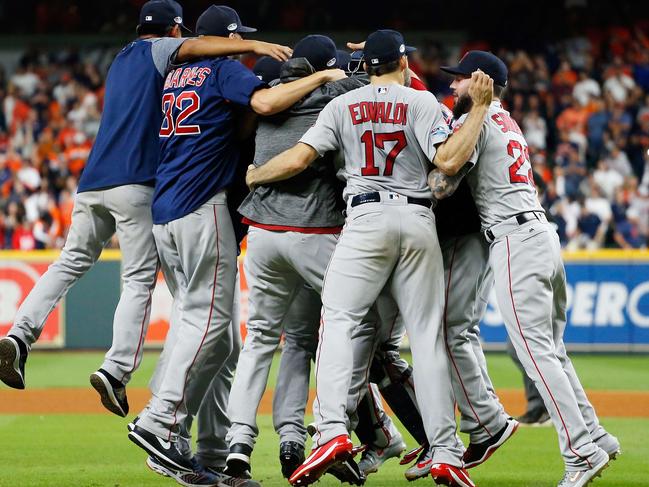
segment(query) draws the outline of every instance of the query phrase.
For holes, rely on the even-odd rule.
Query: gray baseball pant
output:
[[[283,354],[280,375],[274,397],[274,423],[281,441],[305,442],[304,411],[308,397],[311,351],[315,345],[320,317],[322,280],[331,255],[334,250],[338,236],[333,234],[307,234],[295,232],[275,232],[250,226],[244,267],[249,289],[249,318],[246,337],[232,388],[228,411],[233,424],[227,436],[230,445],[240,443],[253,447],[259,432],[256,421],[257,410],[266,387],[271,363],[284,329],[288,351]],[[349,388],[349,411],[355,411],[368,375],[369,360],[375,347],[376,318],[359,326],[354,340],[357,362],[355,366],[354,381]],[[287,362],[284,355],[296,347],[300,351]],[[316,295],[303,291],[306,284]]]
[[[337,234],[309,234],[294,232],[275,232],[251,226],[248,235],[248,246],[244,262],[244,267],[249,289],[247,334],[240,357],[232,388],[228,411],[232,424],[227,438],[230,445],[240,443],[253,447],[259,432],[256,420],[257,410],[266,387],[273,356],[279,345],[282,332],[285,328],[289,336],[306,336],[317,333],[318,322],[311,318],[319,315],[320,301],[315,301],[312,295],[300,293],[301,289],[308,284],[319,296],[324,272],[336,243]],[[280,385],[284,390],[277,401],[295,405],[304,402],[303,396],[308,393],[310,366],[291,370],[290,381],[297,381],[289,387],[284,381]],[[291,428],[287,425],[281,425],[276,413],[275,424],[277,429],[286,426],[286,440],[305,442],[306,433],[303,426]],[[286,319],[290,306],[298,306],[297,315],[304,318],[297,321]],[[288,421],[295,425],[301,421],[296,418],[296,407],[288,407]],[[296,296],[303,300],[292,305]],[[295,360],[305,361],[303,356]]]
[[[165,279],[174,294],[175,309],[171,316],[174,322],[170,325],[180,338],[169,352],[168,364],[147,407],[140,415],[139,426],[160,437],[175,440],[188,414],[186,400],[188,390],[195,380],[200,380],[205,371],[203,367],[232,325],[232,305],[235,292],[237,265],[237,247],[226,200],[226,194],[223,190],[195,211],[181,218],[162,225],[155,225],[153,230]],[[222,364],[229,355],[229,350],[220,359]]]
[[[446,287],[446,299],[444,316],[447,346],[452,368],[453,387],[457,404],[461,414],[460,430],[469,434],[472,443],[481,443],[491,438],[505,426],[508,418],[498,400],[489,389],[494,390],[490,380],[485,381],[488,375],[478,336],[480,319],[484,310],[481,305],[481,293],[488,293],[491,288],[491,281],[488,269],[488,244],[479,232],[458,237],[447,238],[442,241],[442,252],[444,260]]]
[[[37,340],[50,313],[67,292],[97,261],[104,247],[116,232],[122,253],[121,271],[122,289],[113,322],[113,342],[101,367],[124,384],[128,383],[132,373],[140,364],[143,351],[142,346],[149,322],[152,293],[155,286],[158,263],[155,243],[151,231],[152,226],[151,207],[153,187],[140,185],[125,185],[109,189],[83,192],[76,195],[71,226],[64,246],[59,257],[38,281],[18,310],[13,326],[9,332],[24,341],[29,347]]]
[[[348,434],[347,399],[352,377],[354,354],[351,338],[355,328],[359,326],[382,290],[387,286],[403,315],[413,354],[414,379],[418,402],[430,444],[434,447],[433,462],[462,466],[462,449],[456,438],[453,397],[448,358],[445,349],[442,322],[444,288],[442,259],[435,229],[435,219],[431,210],[418,205],[408,204],[405,197],[376,203],[368,203],[348,208],[347,222],[326,273],[322,296],[324,309],[316,365],[316,399],[313,406],[316,425],[314,444],[318,448],[337,436]]]
[[[543,222],[533,221],[521,225],[505,222],[492,228],[495,238],[490,249],[490,264],[494,274],[497,300],[510,338],[518,356],[528,375],[535,383],[542,397],[558,433],[561,452],[568,471],[582,470],[602,461],[607,454],[592,441],[603,434],[596,413],[587,398],[565,349],[563,338],[566,322],[566,281],[558,236],[551,226]]]
[[[317,330],[319,325],[321,305],[320,295],[309,286],[302,286],[297,292],[283,321],[284,341],[280,359],[277,381],[273,395],[273,422],[275,430],[279,436],[280,442],[293,441],[303,445],[306,439],[306,428],[304,424],[304,417],[308,399],[311,363],[314,359],[317,346]]]
[[[207,359],[195,381],[188,387],[185,401],[188,414],[180,429],[178,447],[189,459],[192,455],[191,440],[191,426],[194,418],[197,419],[196,459],[203,465],[213,467],[224,467],[228,452],[228,446],[225,437],[230,426],[227,410],[230,390],[241,347],[240,325],[239,321],[240,311],[240,299],[239,276],[237,272],[232,312],[232,319],[230,327],[213,349],[211,356]],[[178,342],[177,329],[172,327],[168,332],[163,349],[149,384],[152,393],[157,393],[169,362],[171,351]],[[171,323],[178,323],[178,319],[173,316],[177,313],[179,300],[174,300]],[[174,295],[178,289],[170,289]]]
[[[526,411],[532,411],[541,409],[545,410],[545,405],[542,398],[535,385],[533,380],[528,377],[522,364],[518,358],[515,349],[510,340],[507,341],[507,352],[517,367],[521,372],[524,385],[525,395],[527,403],[526,407]]]

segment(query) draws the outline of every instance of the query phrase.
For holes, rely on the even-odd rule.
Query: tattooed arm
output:
[[[428,184],[431,189],[436,200],[440,200],[451,196],[456,190],[462,179],[469,171],[473,165],[472,163],[466,163],[455,175],[449,176],[443,173],[440,169],[436,168],[431,171],[428,176]]]

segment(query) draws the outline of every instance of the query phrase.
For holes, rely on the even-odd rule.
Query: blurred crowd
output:
[[[480,42],[464,45],[462,50],[478,48],[494,51],[508,63],[510,76],[504,103],[521,127],[528,141],[531,162],[538,176],[537,185],[544,206],[556,225],[563,245],[569,249],[626,248],[645,248],[649,235],[649,35],[645,25],[632,28],[608,28],[547,46],[540,52],[496,48]],[[58,52],[56,57],[43,51],[30,51],[23,56],[14,72],[0,71],[0,248],[24,250],[61,247],[69,228],[76,187],[98,129],[102,107],[105,63],[97,62],[98,56],[83,56],[73,51]],[[450,105],[449,77],[439,70],[440,65],[455,61],[437,43],[424,42],[412,59],[412,65],[439,99]],[[113,54],[114,50],[104,52],[103,58]]]

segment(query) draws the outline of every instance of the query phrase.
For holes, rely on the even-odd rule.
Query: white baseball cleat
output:
[[[400,433],[398,433],[392,437],[389,444],[385,448],[380,448],[373,445],[368,447],[363,453],[359,465],[360,470],[366,475],[377,472],[381,465],[391,458],[398,458],[406,449],[406,445]]]
[[[605,451],[609,456],[609,460],[615,460],[622,453],[620,444],[617,438],[609,433],[606,433],[605,435],[595,440],[596,445]]]
[[[602,472],[608,465],[609,460],[608,455],[604,459],[597,464],[586,470],[572,471],[565,472],[565,475],[557,487],[584,487],[592,482],[595,478],[600,477]]]

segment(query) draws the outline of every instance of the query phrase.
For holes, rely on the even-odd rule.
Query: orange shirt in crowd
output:
[[[78,177],[83,168],[84,168],[91,149],[91,145],[88,141],[81,144],[75,144],[67,148],[64,152],[64,157],[70,173]]]
[[[73,144],[73,138],[77,131],[74,127],[70,126],[66,126],[61,129],[58,136],[57,141],[59,143],[60,147],[64,148],[69,146]]]
[[[60,213],[59,217],[61,222],[61,234],[66,235],[69,228],[70,228],[72,219],[72,215],[74,204],[74,198],[70,197],[66,199],[62,198],[59,205]]]
[[[577,73],[573,70],[562,70],[555,73],[552,78],[552,84],[556,86],[574,86],[578,80]]]
[[[571,132],[575,131],[584,134],[586,133],[587,122],[589,114],[587,110],[581,107],[577,108],[570,106],[563,111],[556,119],[556,125],[559,130]]]
[[[7,155],[6,164],[10,171],[15,174],[16,173],[22,168],[22,159],[15,153],[11,154],[11,153]]]

